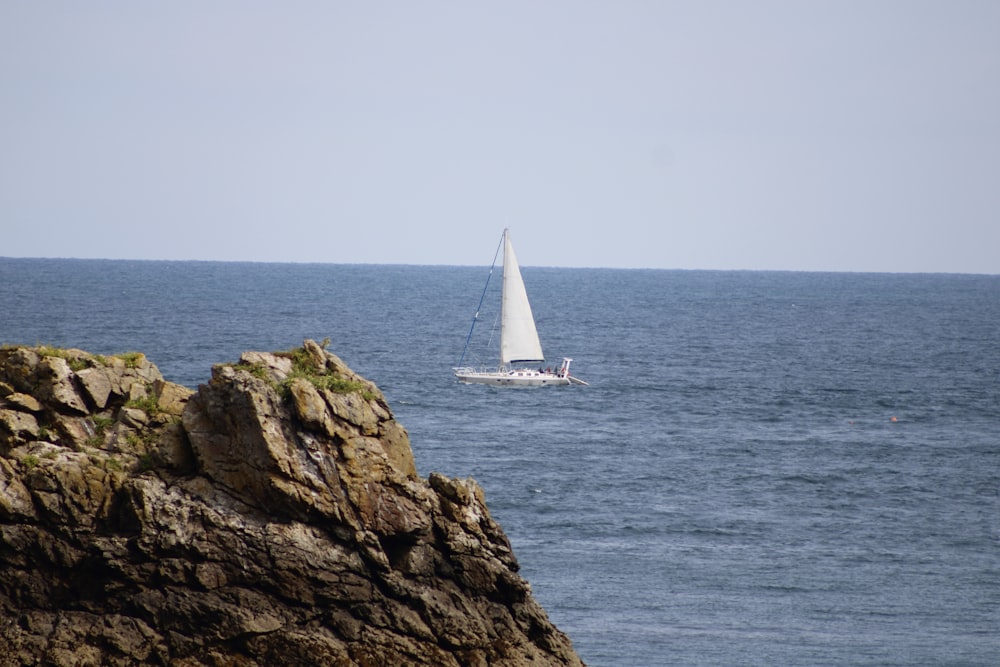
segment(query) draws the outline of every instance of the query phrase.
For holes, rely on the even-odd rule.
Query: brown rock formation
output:
[[[80,351],[21,347],[0,350],[0,665],[507,665],[582,665],[567,638],[550,623],[522,578],[504,531],[492,519],[476,482],[431,474],[427,482],[418,477],[406,432],[394,419],[381,392],[311,340],[288,353],[245,353],[239,363],[215,366],[212,380],[195,392],[167,381],[143,355],[103,358]]]

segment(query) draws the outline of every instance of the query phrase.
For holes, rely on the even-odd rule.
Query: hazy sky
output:
[[[392,2],[36,2],[0,0],[0,256],[76,257],[488,265],[503,228],[509,225],[522,265],[681,268],[1000,273],[1000,1],[841,0]]]

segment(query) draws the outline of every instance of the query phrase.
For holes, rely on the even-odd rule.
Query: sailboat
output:
[[[500,358],[497,369],[477,369],[462,365],[484,300],[489,282],[489,276],[471,326],[464,351],[458,367],[453,368],[454,375],[463,383],[485,384],[504,387],[523,387],[554,386],[575,384],[586,385],[584,381],[570,375],[570,358],[563,358],[561,365],[557,370],[539,368],[532,365],[544,362],[544,357],[525,287],[511,241],[509,229],[504,229],[500,244],[503,248],[503,273],[501,309]],[[489,272],[491,277],[496,261],[496,256]]]

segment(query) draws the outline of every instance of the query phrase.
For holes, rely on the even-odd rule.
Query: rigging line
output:
[[[496,332],[498,321],[499,323],[501,315],[498,312],[494,320],[493,326],[491,327],[489,341],[488,339],[487,349],[491,348],[492,344],[493,338]]]
[[[462,367],[470,342],[474,327],[478,319],[480,311],[484,301],[489,283],[495,267],[496,261],[504,240],[505,230],[498,245],[486,282],[483,289],[480,301],[474,314],[466,342],[458,367]]]

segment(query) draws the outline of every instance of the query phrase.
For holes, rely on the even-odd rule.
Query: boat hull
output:
[[[535,387],[569,385],[573,381],[569,375],[560,375],[550,372],[542,372],[530,370],[490,371],[479,371],[471,369],[459,368],[454,371],[455,375],[460,382],[472,384],[482,384],[507,387]]]

